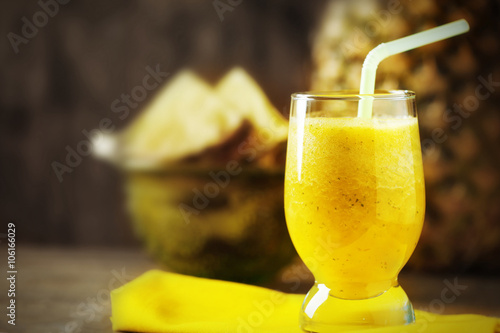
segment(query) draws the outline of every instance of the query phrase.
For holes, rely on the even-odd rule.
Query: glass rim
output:
[[[358,101],[364,98],[370,97],[371,99],[378,100],[408,100],[415,99],[415,92],[408,90],[382,90],[378,89],[372,94],[359,94],[359,90],[350,90],[328,91],[310,91],[293,93],[291,96],[292,100],[345,100]]]

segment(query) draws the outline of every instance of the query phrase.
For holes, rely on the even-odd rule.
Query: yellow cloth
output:
[[[303,333],[298,326],[299,311],[305,295],[287,294],[259,287],[223,281],[205,279],[152,270],[123,286],[111,292],[113,330],[119,331],[142,332],[216,333],[258,333],[262,332],[277,333]],[[416,323],[411,325],[359,330],[350,332],[386,333],[393,332],[419,333],[444,332],[465,333],[500,332],[500,319],[476,315],[438,315],[416,310]]]

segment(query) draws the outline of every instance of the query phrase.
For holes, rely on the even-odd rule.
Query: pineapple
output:
[[[314,65],[311,88],[317,90],[358,89],[362,63],[367,53],[380,43],[392,40],[462,18],[469,22],[472,30],[467,34],[394,56],[382,62],[378,68],[376,87],[380,89],[407,89],[416,91],[426,183],[427,207],[426,220],[419,244],[407,267],[430,271],[500,271],[500,262],[497,258],[500,252],[500,151],[497,147],[500,139],[500,67],[497,60],[500,50],[498,13],[500,4],[493,0],[466,2],[421,0],[417,1],[402,0],[388,2],[330,1],[313,42],[312,56]]]
[[[276,272],[297,256],[287,231],[283,208],[283,174],[288,122],[274,107],[254,80],[242,68],[234,68],[214,88],[190,70],[182,71],[160,90],[155,98],[125,130],[113,138],[108,138],[105,147],[97,150],[100,157],[114,162],[125,171],[128,206],[136,232],[152,255],[171,270],[185,274],[258,284],[272,278]]]

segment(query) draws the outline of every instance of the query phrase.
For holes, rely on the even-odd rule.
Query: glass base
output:
[[[402,325],[413,323],[415,319],[414,313],[412,305],[403,289],[398,285],[377,296],[366,299],[351,300],[338,298],[330,295],[330,289],[323,284],[316,283],[307,294],[302,307],[300,318],[300,327],[307,332],[329,332],[335,330],[350,330],[374,327]]]

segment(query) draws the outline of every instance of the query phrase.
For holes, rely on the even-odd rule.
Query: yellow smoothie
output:
[[[329,289],[332,296],[349,299],[363,299],[378,295],[397,284],[397,275],[412,253],[419,238],[423,222],[425,206],[424,182],[417,119],[412,117],[398,118],[307,118],[299,125],[297,118],[293,117],[290,122],[285,183],[285,208],[287,223],[292,240],[299,254],[314,275],[318,283],[324,283]]]

